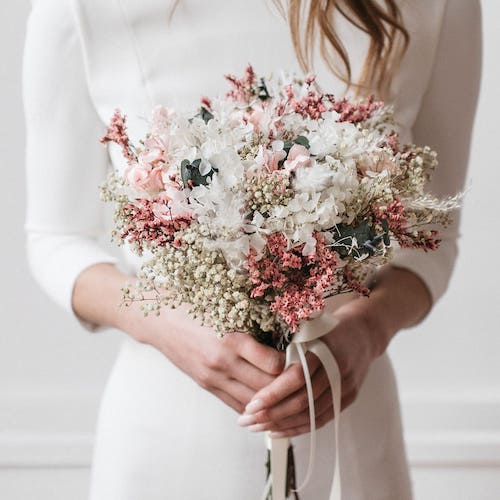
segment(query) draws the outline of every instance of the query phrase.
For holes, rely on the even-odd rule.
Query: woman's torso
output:
[[[276,70],[300,71],[287,25],[270,0],[181,0],[169,24],[171,2],[166,0],[73,0],[83,46],[90,94],[104,126],[117,106],[127,114],[132,137],[136,140],[145,133],[151,108],[158,103],[185,111],[196,108],[202,95],[212,96],[225,92],[224,73],[240,74],[249,62],[258,73],[267,75]],[[261,436],[252,436],[237,427],[235,414],[214,398],[197,387],[157,352],[129,340],[125,343],[107,387],[101,412],[94,468],[93,498],[134,498],[130,491],[139,490],[143,498],[164,498],[163,493],[144,493],[149,488],[177,494],[190,492],[198,498],[213,498],[216,487],[224,498],[232,498],[241,486],[252,499],[260,489],[264,474],[264,447]],[[403,445],[395,380],[388,357],[384,354],[372,366],[357,401],[342,414],[342,476],[351,499],[380,498],[409,499],[411,495]],[[444,0],[401,1],[401,6],[412,40],[407,56],[397,70],[390,100],[394,105],[403,140],[411,140],[411,130],[431,73]],[[340,18],[337,27],[350,56],[354,76],[359,75],[368,45],[367,36]],[[329,488],[331,465],[331,425],[322,430],[315,487],[324,492]],[[315,68],[321,88],[338,96],[344,95],[345,87],[317,56]],[[300,472],[305,469],[308,441],[305,436],[296,442]],[[113,164],[121,165],[120,152],[112,149],[110,153]],[[139,263],[128,254],[127,259],[133,270]],[[250,488],[245,488],[245,479],[258,481]],[[311,490],[309,498],[322,498]],[[109,496],[110,487],[115,489],[116,496]],[[128,488],[128,497],[119,489]],[[136,479],[137,471],[144,477]]]
[[[143,133],[152,105],[160,104],[186,111],[194,109],[203,95],[213,96],[225,92],[224,74],[241,74],[248,63],[252,64],[257,73],[267,75],[282,69],[301,73],[290,37],[288,24],[278,11],[272,0],[210,0],[180,0],[169,19],[174,0],[109,0],[105,2],[94,0],[74,0],[85,55],[90,92],[101,118],[106,123],[117,105],[128,113],[132,132]],[[400,0],[399,4],[411,39],[410,47],[402,63],[397,68],[389,100],[395,107],[395,114],[403,133],[408,138],[431,74],[445,0]],[[368,46],[368,36],[338,15],[335,20],[336,27],[349,55],[354,79],[359,76]],[[342,97],[346,87],[329,69],[315,50],[315,69],[321,88]]]

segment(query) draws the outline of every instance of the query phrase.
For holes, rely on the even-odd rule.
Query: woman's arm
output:
[[[202,327],[189,318],[184,308],[166,311],[159,317],[145,317],[136,303],[130,308],[120,308],[121,288],[134,278],[121,273],[115,266],[116,259],[102,249],[97,239],[101,232],[102,214],[98,187],[106,178],[107,153],[98,140],[106,127],[100,120],[88,91],[81,46],[70,1],[65,0],[43,0],[35,3],[28,22],[24,62],[24,97],[27,137],[27,211],[26,222],[28,258],[34,276],[47,294],[90,329],[106,326],[118,328],[139,341],[150,343],[197,382],[236,410],[241,411],[256,391],[270,383],[283,367],[284,359],[279,353],[258,343],[248,335],[231,334],[221,343],[211,329]]]
[[[72,18],[71,2],[56,0],[46,0],[35,3],[28,21],[23,64],[23,93],[26,129],[26,163],[27,205],[25,227],[27,234],[27,253],[30,266],[35,279],[54,301],[72,314],[71,295],[76,278],[83,269],[97,262],[116,262],[115,258],[98,246],[97,239],[102,230],[101,203],[99,199],[98,186],[106,176],[107,153],[98,143],[103,127],[93,106],[87,89],[79,40]],[[97,326],[85,323],[91,330]]]
[[[284,358],[282,354],[255,341],[251,336],[237,333],[227,334],[222,341],[218,339],[212,329],[200,325],[198,321],[190,319],[187,306],[174,309],[164,310],[160,316],[144,316],[139,304],[135,303],[128,307],[120,307],[121,297],[121,289],[135,279],[118,270],[115,265],[103,263],[93,265],[83,270],[76,281],[73,296],[73,305],[75,313],[85,321],[118,329],[128,334],[139,342],[149,344],[157,349],[202,387],[212,393],[232,408],[241,413],[256,391],[269,384],[283,370]]]
[[[334,313],[341,320],[339,325],[324,338],[338,362],[342,376],[342,409],[355,401],[371,361],[383,353],[390,341],[398,331],[421,322],[433,305],[444,293],[448,285],[457,255],[457,241],[459,234],[460,210],[454,214],[455,222],[446,229],[440,229],[442,240],[439,250],[427,253],[418,250],[398,249],[393,264],[385,267],[380,274],[370,297],[353,301]],[[448,0],[445,11],[432,74],[414,128],[414,139],[417,144],[428,144],[438,152],[439,164],[428,189],[438,196],[451,195],[464,188],[469,156],[471,138],[480,84],[482,51],[481,44],[481,13],[479,0]],[[290,368],[270,385],[256,394],[241,421],[242,425],[254,425],[253,430],[275,430],[291,436],[309,431],[307,400],[302,371],[298,365]],[[319,368],[314,356],[309,356],[317,413],[317,425],[321,426],[333,418],[332,402],[325,371]]]

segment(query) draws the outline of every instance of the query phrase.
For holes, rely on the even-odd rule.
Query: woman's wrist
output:
[[[362,324],[364,329],[368,332],[371,350],[374,357],[378,357],[384,353],[393,337],[402,329],[416,325],[426,316],[432,306],[432,299],[428,289],[420,277],[411,271],[406,269],[387,266],[381,270],[377,277],[369,297],[362,297],[349,303],[343,307],[341,313],[357,317]]]
[[[83,270],[77,278],[73,291],[72,304],[75,314],[84,321],[97,325],[117,329],[133,336],[138,340],[142,341],[141,332],[146,331],[143,324],[143,314],[138,303],[134,303],[129,307],[123,306],[122,289],[135,278],[120,271],[114,264],[106,263],[97,263]]]

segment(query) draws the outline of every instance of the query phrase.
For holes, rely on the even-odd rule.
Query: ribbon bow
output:
[[[334,413],[335,457],[332,484],[329,500],[341,500],[341,484],[339,454],[339,431],[341,408],[341,374],[337,363],[329,348],[320,338],[334,328],[340,321],[329,312],[323,310],[318,316],[311,320],[304,322],[286,349],[286,362],[285,369],[294,363],[301,363],[305,379],[308,398],[310,421],[310,444],[308,468],[302,484],[294,491],[298,492],[304,488],[310,479],[314,468],[314,461],[316,450],[316,432],[314,400],[310,375],[305,355],[308,350],[316,355],[322,364],[327,374],[332,395]],[[266,445],[270,451],[271,471],[262,496],[262,500],[266,500],[272,490],[272,500],[286,500],[286,485],[288,450],[290,443],[290,438],[271,438],[270,433],[266,433]],[[347,294],[336,297],[335,309],[352,298],[352,294]]]

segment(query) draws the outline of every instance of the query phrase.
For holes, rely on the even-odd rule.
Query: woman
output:
[[[310,2],[310,10],[300,11],[301,2],[292,2],[281,11],[271,1],[134,0],[37,0],[28,24],[24,72],[27,133],[28,198],[27,224],[29,260],[35,276],[45,290],[92,332],[110,326],[127,334],[105,390],[100,411],[92,471],[91,500],[214,499],[258,499],[265,475],[262,430],[294,438],[299,483],[306,466],[309,427],[303,376],[297,367],[283,372],[283,355],[235,332],[219,342],[209,328],[197,325],[182,308],[166,312],[159,317],[144,317],[139,308],[119,309],[121,290],[137,269],[137,263],[126,249],[121,265],[97,243],[103,221],[97,187],[104,180],[107,161],[120,162],[113,149],[108,153],[97,143],[115,106],[127,113],[133,139],[142,136],[150,110],[157,102],[186,111],[194,107],[202,94],[215,95],[222,89],[224,73],[240,73],[248,61],[263,75],[280,68],[296,71],[309,63],[304,37],[297,30],[309,19],[310,32],[320,43],[309,40],[320,85],[340,97],[346,92],[342,74],[353,83],[347,90],[382,95],[394,106],[402,140],[430,145],[440,153],[440,165],[429,187],[437,195],[451,194],[463,188],[480,77],[480,10],[478,0],[344,1]],[[397,387],[386,347],[399,330],[420,323],[446,289],[457,254],[458,214],[455,223],[444,231],[440,250],[428,256],[413,250],[398,250],[393,264],[380,271],[370,299],[354,300],[335,312],[341,323],[324,338],[336,358],[342,372],[341,465],[344,498],[351,500],[412,499],[411,486],[402,435]],[[324,372],[310,356],[319,428],[317,467],[301,498],[320,500],[328,496],[333,458],[332,421],[334,414]],[[281,15],[288,12],[290,23]]]

